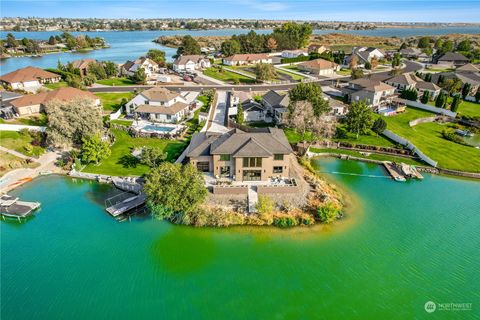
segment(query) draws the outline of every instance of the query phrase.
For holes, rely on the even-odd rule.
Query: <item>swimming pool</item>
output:
[[[152,131],[156,132],[167,133],[172,131],[176,128],[174,127],[161,126],[153,124],[148,124],[150,125],[146,125],[140,128],[141,129],[139,130],[152,132]]]

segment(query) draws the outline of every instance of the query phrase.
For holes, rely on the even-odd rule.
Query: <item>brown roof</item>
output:
[[[96,61],[97,60],[88,58],[89,59],[85,59],[77,60],[73,61],[72,64],[74,68],[83,69],[84,69],[88,68],[89,64],[96,62]]]
[[[224,59],[224,60],[231,61],[252,61],[268,59],[269,58],[268,54],[264,54],[260,53],[261,54],[235,54],[231,56]]]
[[[156,87],[149,89],[142,92],[140,93],[148,99],[152,101],[157,101],[164,102],[169,101],[180,96],[180,94],[176,92],[174,92],[162,87],[158,88],[159,87]]]
[[[406,73],[394,77],[390,79],[386,80],[386,82],[396,83],[406,85],[414,85],[418,82],[424,81],[416,76],[416,75],[408,73]]]
[[[480,67],[478,66],[476,66],[470,63],[469,63],[457,68],[456,71],[461,71],[474,72],[478,72],[480,71]]]
[[[419,81],[421,82],[416,83],[415,87],[418,89],[428,90],[433,91],[437,91],[441,89],[439,86],[431,82]]]
[[[361,87],[363,90],[367,91],[371,91],[375,92],[388,90],[395,89],[395,88],[391,86],[380,81],[376,81],[365,78],[361,78],[349,82],[352,84],[354,84]]]
[[[94,100],[100,99],[90,92],[70,87],[64,87],[56,90],[41,93],[32,95],[26,95],[11,102],[12,105],[18,108],[23,107],[41,104],[45,104],[53,100],[67,101],[71,101],[75,98],[80,97],[90,98]]]
[[[0,77],[0,80],[10,83],[24,82],[33,81],[41,79],[43,80],[55,78],[60,78],[60,75],[50,72],[44,70],[36,67],[29,66],[6,74]]]
[[[300,63],[297,65],[304,67],[312,69],[313,69],[321,70],[334,68],[338,65],[335,63],[327,60],[321,59],[314,59],[316,60],[312,60]]]
[[[144,113],[149,113],[162,114],[173,115],[188,107],[188,105],[182,102],[177,102],[171,106],[167,106],[145,105],[141,105],[135,109],[135,112]]]

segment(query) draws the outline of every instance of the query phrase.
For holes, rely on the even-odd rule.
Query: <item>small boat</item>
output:
[[[474,134],[467,130],[456,129],[455,132],[460,135],[466,137],[473,137]]]

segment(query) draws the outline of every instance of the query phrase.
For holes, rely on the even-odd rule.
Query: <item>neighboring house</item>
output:
[[[450,66],[461,66],[469,63],[470,61],[469,59],[462,54],[453,52],[448,52],[436,59],[436,63],[441,65]]]
[[[299,49],[297,50],[286,50],[282,51],[281,56],[283,58],[296,58],[302,56],[308,56],[308,52],[307,52],[304,50]]]
[[[345,57],[344,64],[348,65],[353,57],[355,55],[358,59],[358,64],[361,65],[365,64],[367,62],[371,62],[371,61],[374,57],[378,60],[384,59],[385,57],[385,52],[381,49],[376,48],[372,47],[354,47],[350,56]]]
[[[140,118],[153,121],[172,123],[179,122],[187,116],[189,112],[189,105],[183,96],[176,92],[171,91],[165,88],[156,87],[143,91],[126,104],[126,114],[134,114]]]
[[[330,51],[329,47],[322,45],[316,44],[312,44],[308,46],[308,53],[316,53],[321,54],[325,52]]]
[[[11,101],[12,101],[19,98],[23,96],[23,95],[15,92],[11,92],[3,90],[4,89],[0,87],[0,117],[4,119],[10,119],[14,117],[15,115],[15,111],[12,105],[11,106]]]
[[[159,65],[154,61],[146,57],[140,57],[140,58],[134,61],[128,61],[124,64],[121,67],[121,72],[122,74],[127,76],[131,76],[140,68],[144,69],[145,72],[148,78],[151,77],[154,73],[158,73],[159,71]]]
[[[376,108],[380,106],[384,103],[388,103],[390,99],[394,96],[395,92],[395,88],[387,84],[380,81],[371,80],[366,78],[361,78],[349,82],[348,88],[343,88],[344,93],[347,94],[350,102],[365,101],[368,105]]]
[[[177,72],[183,71],[187,71],[192,72],[199,69],[209,68],[211,65],[210,60],[204,56],[200,55],[184,55],[186,56],[181,56],[175,59],[173,63],[173,70]]]
[[[266,107],[267,112],[272,115],[275,123],[279,124],[283,124],[286,122],[289,110],[288,111],[288,107],[290,102],[288,93],[281,94],[273,90],[270,90],[263,96],[261,101],[262,105]]]
[[[192,165],[196,166],[198,170],[211,173],[216,177],[230,178],[236,181],[266,181],[270,178],[277,177],[290,177],[291,171],[291,163],[294,156],[293,151],[282,129],[273,128],[265,128],[259,132],[245,132],[235,129],[223,134],[213,134],[206,132],[201,132],[193,135],[191,142],[187,149],[187,159]]]
[[[10,103],[13,107],[16,113],[20,116],[36,114],[43,112],[47,103],[54,100],[66,101],[67,102],[79,97],[91,99],[95,102],[95,105],[100,105],[100,99],[96,96],[90,92],[70,87],[63,87],[56,90],[30,95],[26,95],[12,101]]]
[[[80,70],[80,75],[83,76],[87,75],[89,65],[92,63],[96,63],[96,60],[94,59],[80,59],[82,60],[77,60],[72,62],[73,67],[76,68]]]
[[[329,103],[331,110],[328,115],[337,117],[341,117],[347,114],[348,109],[347,105],[335,99],[333,99],[329,97],[324,96],[324,100],[325,98]]]
[[[399,51],[400,55],[404,58],[411,59],[417,59],[422,62],[429,62],[431,58],[420,49],[418,48],[404,48],[406,49],[402,49]]]
[[[238,112],[238,105],[241,103],[243,111],[244,117],[245,122],[258,122],[262,121],[267,122],[271,122],[272,119],[266,107],[260,103],[254,101],[250,92],[237,91],[232,93],[231,98],[231,104],[228,109],[228,113],[230,118],[235,118]]]
[[[386,83],[394,87],[399,91],[407,89],[415,89],[419,92],[418,97],[421,97],[425,91],[429,91],[430,99],[435,99],[441,91],[441,88],[435,84],[431,82],[427,82],[422,79],[411,73],[406,73],[394,77],[384,81]]]
[[[313,60],[307,61],[297,64],[298,69],[304,71],[308,72],[315,75],[322,76],[332,76],[336,74],[336,71],[340,70],[340,66],[333,62],[327,60],[321,59],[317,59]]]
[[[272,57],[267,54],[261,54],[263,53],[259,54],[236,54],[226,58],[223,58],[223,64],[231,66],[242,65],[252,64],[263,63],[272,63]]]
[[[10,86],[14,90],[22,90],[30,92],[36,92],[43,84],[50,83],[55,83],[61,81],[61,76],[55,73],[49,72],[39,68],[29,66],[6,74],[0,77],[0,82],[5,85]]]

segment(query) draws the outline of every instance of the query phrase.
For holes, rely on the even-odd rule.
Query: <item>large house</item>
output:
[[[457,66],[455,67],[461,66],[467,64],[470,60],[462,54],[460,53],[448,52],[436,59],[436,63],[439,64],[449,66]]]
[[[438,84],[440,76],[445,80],[457,78],[464,84],[470,84],[470,90],[469,94],[472,98],[476,93],[480,86],[480,65],[466,64],[466,65],[459,67],[453,72],[447,72],[432,74],[432,82]]]
[[[424,81],[420,78],[413,74],[409,73],[405,73],[386,80],[384,82],[396,88],[400,91],[407,89],[416,89],[419,93],[419,97],[422,96],[425,91],[429,91],[429,95],[430,99],[435,99],[442,89],[437,85],[431,82]]]
[[[237,114],[239,105],[243,106],[242,107],[245,122],[261,122],[259,121],[271,122],[270,114],[267,109],[264,105],[255,101],[252,97],[250,92],[239,91],[237,92],[233,92],[231,96],[231,104],[228,109],[228,113],[230,118],[234,118]]]
[[[93,63],[97,63],[95,59],[88,58],[86,59],[76,60],[72,62],[73,67],[79,69],[81,77],[87,75],[89,65]]]
[[[11,105],[15,111],[19,116],[29,115],[33,114],[37,114],[44,111],[46,104],[51,101],[56,100],[64,101],[68,102],[76,98],[85,98],[92,99],[95,103],[96,106],[100,105],[100,99],[96,96],[90,92],[70,87],[63,87],[56,90],[30,95],[25,95],[21,97],[10,102]]]
[[[122,74],[127,76],[131,76],[140,68],[144,69],[145,73],[146,73],[147,77],[152,77],[153,73],[158,73],[159,69],[159,65],[154,61],[146,57],[140,57],[140,58],[134,61],[128,61],[124,64],[121,67],[121,72]]]
[[[277,177],[289,177],[291,172],[291,163],[293,156],[293,152],[283,131],[283,130],[275,128],[265,128],[254,132],[245,132],[238,129],[234,129],[224,134],[214,134],[207,132],[201,132],[193,135],[191,142],[187,149],[187,159],[192,164],[200,171],[212,173],[216,177],[232,178],[235,181],[266,181],[270,178]]]
[[[296,58],[302,56],[308,56],[308,52],[305,52],[307,51],[300,49],[296,49],[298,50],[286,50],[282,51],[281,56],[283,58]]]
[[[179,122],[187,116],[189,112],[189,105],[183,96],[176,92],[160,87],[156,87],[143,91],[125,105],[127,114],[134,114],[140,118],[153,121],[172,123]]]
[[[324,76],[332,76],[340,69],[339,65],[333,62],[327,60],[321,59],[317,59],[313,60],[307,61],[297,64],[298,69],[304,71],[308,72],[315,75]]]
[[[235,54],[229,57],[223,58],[223,64],[231,66],[242,65],[252,64],[263,63],[272,63],[272,57],[267,54],[261,53],[257,54]]]
[[[372,47],[354,47],[351,55],[346,57],[343,64],[348,65],[352,59],[355,55],[358,59],[358,63],[361,65],[371,61],[374,57],[378,60],[385,58],[385,52],[381,49],[376,48]]]
[[[36,92],[43,84],[50,83],[55,83],[61,81],[61,76],[57,74],[50,72],[44,70],[36,67],[29,66],[6,74],[0,77],[0,82],[5,85],[10,86],[12,90],[22,90],[30,92]]]
[[[395,92],[395,87],[389,85],[380,81],[372,80],[365,78],[361,78],[349,82],[348,88],[343,88],[342,90],[348,97],[350,102],[365,101],[369,106],[376,107],[380,106],[394,96]]]
[[[287,116],[289,111],[288,107],[290,102],[288,93],[284,93],[282,94],[277,92],[273,90],[269,90],[262,98],[261,103],[267,108],[267,112],[271,114],[273,118],[275,123],[280,124],[284,124],[287,119]]]
[[[180,56],[175,59],[173,63],[173,70],[177,72],[183,71],[187,71],[192,72],[199,69],[209,68],[211,65],[210,60],[204,56],[200,55],[183,55],[185,56]]]

